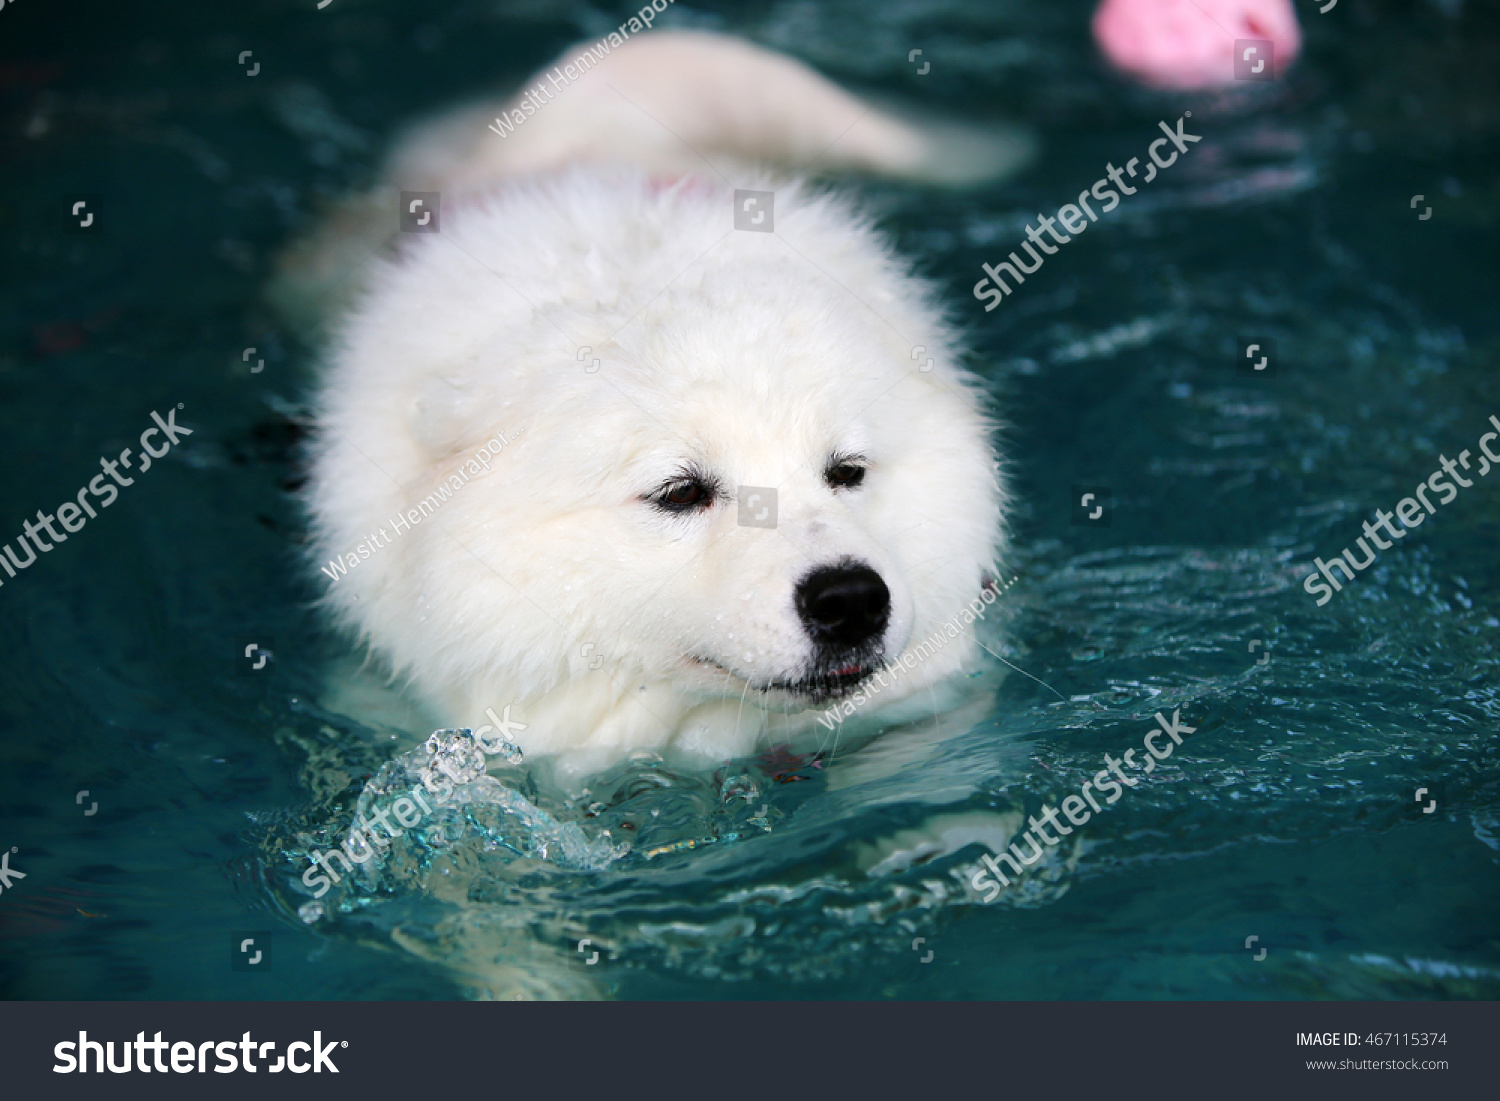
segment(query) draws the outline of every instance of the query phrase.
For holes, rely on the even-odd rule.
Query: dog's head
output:
[[[577,532],[599,550],[584,563],[585,579],[611,605],[609,629],[625,645],[617,656],[640,655],[649,671],[698,692],[757,693],[768,702],[799,708],[847,692],[978,592],[995,533],[994,472],[982,424],[953,378],[933,378],[902,340],[829,276],[784,253],[741,258],[679,290],[670,289],[650,308],[651,321],[603,348],[590,406],[602,452],[574,466],[588,497],[607,487],[597,510],[576,512]]]
[[[473,700],[476,681],[498,702],[607,676],[622,696],[652,686],[694,701],[720,697],[797,711],[846,694],[923,638],[942,632],[978,594],[1000,544],[1001,488],[986,419],[927,290],[903,272],[877,237],[833,200],[778,190],[775,234],[733,230],[727,191],[653,191],[636,179],[634,195],[580,178],[521,192],[457,222],[454,244],[432,242],[394,270],[360,308],[324,395],[326,432],[313,501],[324,555],[447,484],[452,496],[329,589],[331,597],[386,655],[435,695]],[[502,431],[509,442],[479,476],[463,477],[474,453]],[[930,660],[921,681],[951,672],[967,652],[956,644]],[[358,394],[383,372],[356,369],[362,359],[378,359],[394,392]],[[372,468],[377,451],[393,470]]]

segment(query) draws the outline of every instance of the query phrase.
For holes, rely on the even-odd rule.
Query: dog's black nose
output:
[[[845,650],[857,648],[884,633],[890,614],[890,593],[879,574],[864,564],[817,568],[798,584],[795,598],[798,614],[812,638],[825,648]]]

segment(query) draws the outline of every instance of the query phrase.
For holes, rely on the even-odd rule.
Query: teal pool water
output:
[[[5,538],[77,493],[171,408],[191,431],[106,510],[0,587],[8,659],[0,669],[0,853],[22,877],[0,882],[0,994],[10,998],[442,998],[509,991],[651,998],[1492,998],[1500,996],[1500,567],[1500,474],[1479,475],[1320,606],[1303,580],[1399,503],[1500,418],[1495,259],[1500,253],[1500,16],[1480,4],[1300,5],[1307,52],[1285,84],[1170,96],[1124,87],[1093,58],[1086,3],[673,4],[677,23],[736,32],[795,54],[846,84],[969,119],[1018,118],[1042,137],[1041,161],[1019,180],[964,196],[853,182],[902,249],[945,288],[1005,420],[1018,502],[997,653],[1016,667],[984,712],[812,760],[774,753],[699,775],[641,763],[601,776],[584,799],[560,800],[518,767],[497,768],[316,904],[299,880],[309,853],[338,841],[369,786],[410,780],[425,759],[398,752],[431,732],[365,728],[331,709],[324,674],[353,651],[323,628],[299,553],[297,418],[313,357],[260,303],[270,258],[332,198],[368,180],[393,129],[416,114],[520,79],[567,44],[607,31],[619,12],[580,5],[334,3],[233,10],[30,4],[0,9],[0,377]],[[988,904],[970,881],[986,843],[1072,794],[1153,728],[1158,711],[1197,728],[1173,755]],[[988,314],[971,288],[1025,233],[1188,111],[1201,144],[1057,254]],[[1249,343],[1273,350],[1268,372],[1243,369]],[[1089,523],[1078,496],[1108,502],[1108,527]],[[270,949],[253,969],[237,948],[249,937]]]

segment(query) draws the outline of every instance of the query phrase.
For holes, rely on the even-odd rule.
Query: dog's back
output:
[[[797,61],[736,39],[706,33],[659,30],[613,45],[610,37],[569,49],[505,101],[470,104],[413,126],[396,145],[377,188],[342,203],[316,234],[284,255],[270,293],[279,311],[305,332],[314,332],[360,288],[368,259],[396,234],[400,191],[440,192],[444,202],[456,202],[509,180],[552,173],[577,163],[635,166],[666,179],[700,173],[727,179],[768,168],[790,175],[860,172],[940,186],[966,186],[1009,175],[1031,160],[1035,144],[1026,132],[1008,125],[979,128],[901,115],[866,103]]]

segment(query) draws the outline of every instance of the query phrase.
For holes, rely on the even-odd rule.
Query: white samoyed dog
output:
[[[856,170],[951,186],[996,178],[1028,158],[1024,136],[908,121],[867,105],[796,62],[728,38],[660,30],[610,50],[571,50],[507,103],[465,108],[418,128],[394,153],[381,188],[350,202],[287,261],[275,295],[294,312],[335,312],[316,404],[309,501],[327,605],[442,724],[501,733],[575,780],[641,750],[708,765],[831,729],[829,716],[896,717],[976,663],[975,621],[995,598],[1005,496],[983,392],[961,364],[958,337],[932,293],[846,200],[800,181],[801,173]],[[357,263],[388,237],[400,242],[393,255]]]

